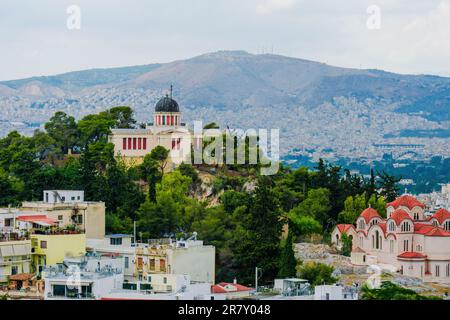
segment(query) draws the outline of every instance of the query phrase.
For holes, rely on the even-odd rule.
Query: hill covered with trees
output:
[[[217,280],[229,281],[235,277],[242,283],[252,284],[255,266],[262,268],[262,283],[268,283],[278,276],[295,276],[296,268],[292,250],[292,242],[320,234],[325,242],[335,223],[353,223],[361,211],[370,205],[383,214],[386,201],[392,200],[398,195],[397,179],[385,173],[372,174],[370,179],[351,174],[348,170],[319,161],[313,170],[303,167],[295,170],[282,165],[278,173],[272,176],[260,176],[258,166],[245,165],[232,165],[214,166],[182,164],[174,171],[169,172],[166,167],[169,151],[159,146],[146,156],[142,166],[128,167],[114,156],[114,146],[106,141],[111,128],[130,128],[137,125],[130,107],[116,107],[100,113],[86,116],[78,121],[63,112],[57,112],[45,125],[46,132],[37,131],[30,138],[13,131],[0,141],[0,206],[17,205],[26,200],[41,200],[43,189],[76,189],[85,190],[86,199],[93,201],[104,201],[106,205],[107,233],[132,233],[134,220],[137,225],[138,240],[144,242],[151,238],[168,237],[185,237],[195,231],[205,243],[215,245],[217,253]]]

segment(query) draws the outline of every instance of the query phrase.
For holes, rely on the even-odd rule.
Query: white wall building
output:
[[[54,204],[59,203],[79,203],[84,202],[84,191],[74,190],[44,190],[43,193],[43,201],[46,203],[50,203]]]
[[[322,285],[320,286],[316,286],[314,290],[314,300],[358,300],[358,294],[355,288],[351,290],[347,289],[342,286],[334,285]]]
[[[45,284],[44,300],[81,299],[100,299],[114,290],[122,288],[124,279],[122,266],[124,260],[120,257],[113,258],[97,256],[87,257],[75,259],[66,259],[63,265],[59,265],[46,268],[42,274]]]
[[[425,215],[425,205],[410,195],[403,195],[387,205],[387,217],[383,218],[375,209],[369,208],[363,211],[356,221],[356,227],[352,225],[337,225],[332,234],[332,241],[338,245],[344,231],[353,240],[352,263],[356,265],[385,264],[394,266],[403,275],[420,278],[427,282],[450,283],[450,212],[444,209],[440,209],[431,216]]]
[[[194,140],[197,146],[201,142],[197,139],[193,139],[193,134],[181,120],[181,115],[179,105],[172,97],[172,93],[162,98],[156,105],[152,123],[147,125],[145,129],[112,129],[108,141],[114,144],[114,148],[115,156],[122,158],[128,165],[138,165],[143,162],[144,157],[152,151],[156,146],[162,146],[170,151],[168,171],[183,162],[190,163],[191,149]]]

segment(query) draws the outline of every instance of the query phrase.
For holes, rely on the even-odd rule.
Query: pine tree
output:
[[[273,183],[269,177],[265,176],[261,176],[258,180],[258,185],[252,197],[248,212],[242,218],[242,226],[241,233],[236,231],[237,238],[233,245],[233,249],[235,256],[235,266],[238,272],[239,278],[246,283],[253,283],[255,266],[262,269],[261,283],[273,281],[278,271],[280,248],[279,243],[282,231],[281,212],[277,196],[273,189]]]
[[[398,197],[400,189],[398,186],[398,183],[401,179],[401,177],[398,178],[394,176],[390,175],[384,171],[382,173],[378,173],[378,174],[380,178],[380,187],[382,190],[381,194],[385,197],[386,201],[389,202],[393,201]]]

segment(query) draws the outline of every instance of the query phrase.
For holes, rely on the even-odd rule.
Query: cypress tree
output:
[[[293,248],[294,241],[293,236],[291,231],[289,231],[284,247],[283,247],[280,255],[279,268],[278,277],[283,278],[296,277],[296,270],[297,262]]]

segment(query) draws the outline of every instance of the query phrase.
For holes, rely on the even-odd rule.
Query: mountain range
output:
[[[347,150],[337,142],[339,138],[357,135],[365,137],[367,146],[383,143],[418,143],[427,145],[432,141],[444,150],[449,141],[450,107],[450,78],[427,75],[404,75],[378,70],[365,70],[337,67],[317,62],[271,54],[254,55],[243,51],[222,51],[168,63],[116,68],[86,70],[57,75],[0,82],[0,120],[4,123],[21,121],[26,128],[36,126],[44,122],[57,110],[63,110],[78,117],[117,105],[129,105],[135,109],[138,119],[143,122],[150,121],[153,105],[168,89],[171,83],[174,87],[174,98],[179,102],[187,120],[201,119],[235,127],[280,128],[283,152],[308,149],[321,150],[330,150],[334,156],[349,156],[354,148],[358,158],[362,147],[358,137],[349,138]]]

